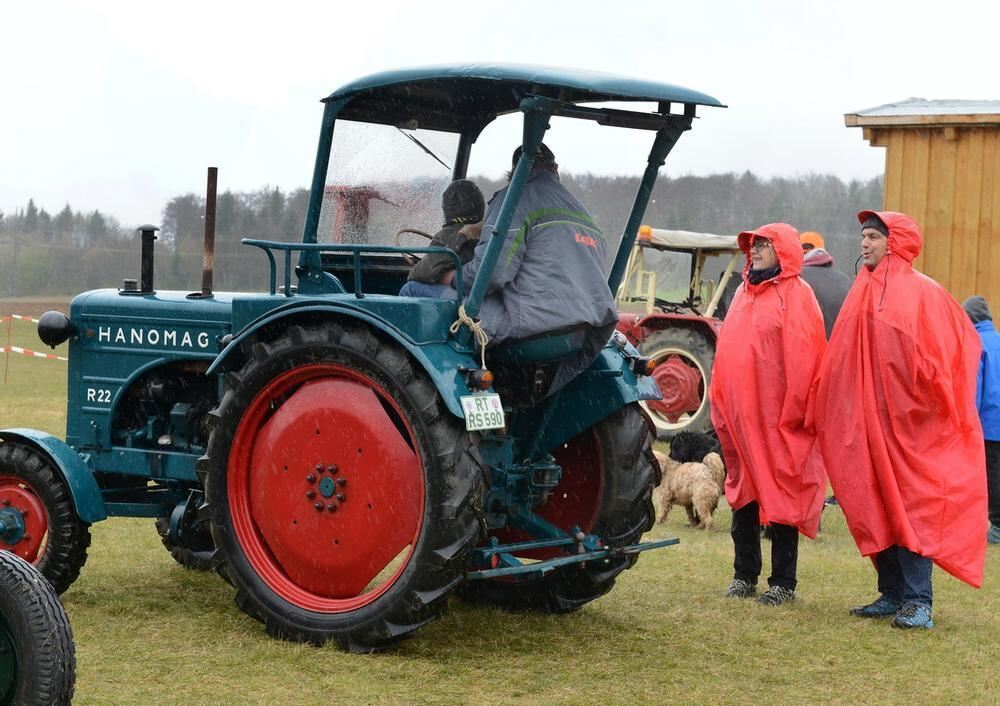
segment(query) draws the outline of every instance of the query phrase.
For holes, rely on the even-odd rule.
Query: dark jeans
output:
[[[901,546],[892,546],[877,555],[876,563],[878,571],[878,589],[887,598],[899,604],[911,602],[921,603],[929,608],[932,606],[932,561]]]
[[[735,553],[734,566],[734,578],[756,584],[762,568],[760,537],[759,508],[757,502],[752,502],[733,512],[731,535],[733,540]],[[769,586],[779,586],[794,591],[797,584],[796,576],[798,541],[798,529],[793,526],[772,524],[771,557],[772,570],[768,582]]]
[[[986,450],[987,481],[988,493],[988,514],[990,522],[995,526],[1000,527],[1000,441],[994,441],[986,440],[985,444]]]

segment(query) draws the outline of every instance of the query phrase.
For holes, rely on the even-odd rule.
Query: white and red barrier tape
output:
[[[68,358],[51,354],[33,351],[31,350],[16,346],[10,346],[8,347],[0,346],[0,353],[7,353],[11,352],[46,359],[52,359],[56,360],[67,361]]]
[[[15,320],[28,321],[34,323],[38,323],[39,319],[27,316],[10,314],[0,317],[0,322],[8,321],[12,319]]]

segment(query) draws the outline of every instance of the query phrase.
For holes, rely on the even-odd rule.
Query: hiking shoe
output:
[[[871,603],[863,606],[855,607],[850,610],[851,614],[857,617],[874,618],[887,617],[895,615],[901,608],[900,604],[882,595]]]
[[[758,603],[771,606],[776,606],[795,601],[795,591],[781,586],[776,585],[768,588],[757,600]]]
[[[1000,528],[996,525],[991,524],[989,529],[987,533],[987,542],[990,544],[1000,544]]]
[[[741,579],[734,579],[729,586],[724,595],[726,598],[746,598],[753,597],[756,593],[756,585]]]
[[[931,616],[931,610],[928,606],[917,603],[910,602],[905,604],[897,613],[892,622],[892,626],[906,629],[913,628],[934,628]]]

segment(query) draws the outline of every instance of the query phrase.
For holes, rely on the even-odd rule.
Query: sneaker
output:
[[[825,499],[824,504],[826,506],[835,506],[839,505],[839,504],[835,496],[831,495]]]
[[[995,525],[991,524],[989,529],[987,533],[987,542],[990,544],[1000,544],[1000,526]]]
[[[776,585],[768,588],[757,600],[758,603],[771,606],[776,606],[795,601],[795,591],[781,586]]]
[[[757,585],[741,579],[734,579],[729,586],[724,595],[726,598],[748,598],[754,596],[757,590],[756,586]]]
[[[853,608],[849,612],[856,617],[874,618],[894,616],[901,608],[900,604],[882,595],[870,604]]]
[[[934,626],[931,616],[931,610],[928,606],[918,603],[910,602],[905,604],[897,613],[892,622],[892,626],[906,629],[913,628],[933,628]]]

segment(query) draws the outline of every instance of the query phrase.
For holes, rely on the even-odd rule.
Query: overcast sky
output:
[[[668,159],[667,175],[752,171],[767,176],[825,172],[848,178],[869,178],[882,172],[883,150],[866,145],[859,129],[844,128],[844,113],[910,97],[1000,99],[996,31],[1000,23],[1000,4],[962,0],[948,2],[853,0],[831,2],[753,1],[549,1],[457,2],[373,0],[361,3],[267,2],[53,0],[3,3],[0,16],[0,210],[12,212],[31,199],[54,214],[68,202],[76,210],[102,209],[128,225],[158,220],[166,199],[185,192],[203,193],[206,166],[220,167],[220,189],[251,190],[268,184],[288,190],[309,184],[321,112],[318,100],[353,78],[392,68],[435,63],[509,61],[595,69],[678,84],[713,95],[730,108],[701,111],[701,118]],[[566,171],[639,175],[645,159],[641,150],[553,134],[551,141]],[[472,172],[500,172],[511,145],[483,150],[474,160]]]

